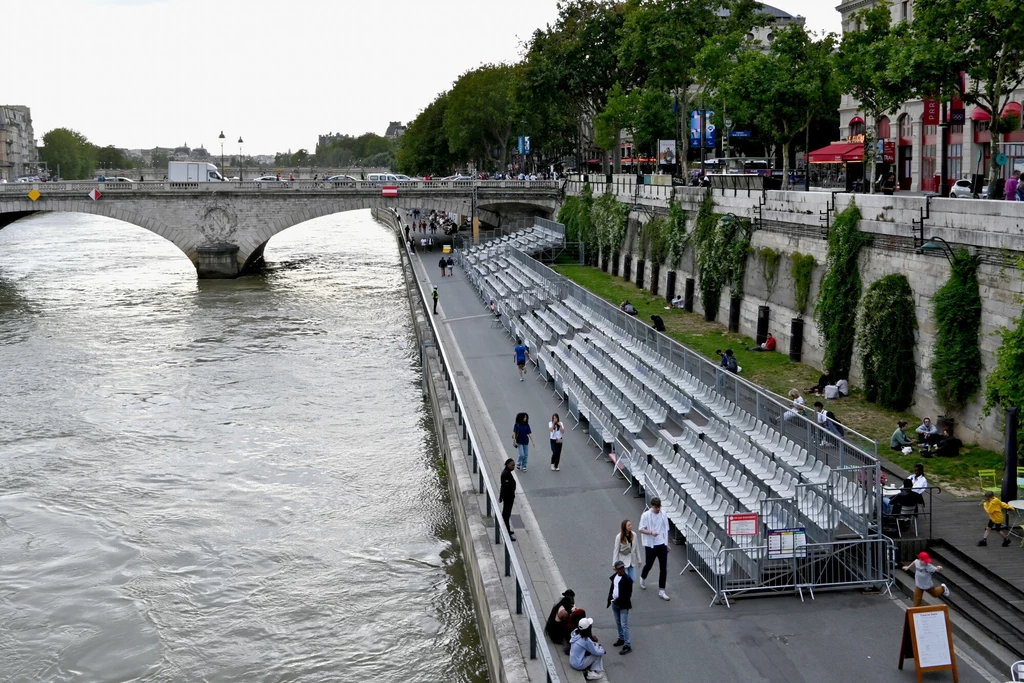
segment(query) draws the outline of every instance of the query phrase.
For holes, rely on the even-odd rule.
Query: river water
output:
[[[145,230],[107,219],[75,214],[40,215],[0,230],[0,648],[0,681],[484,681],[486,676],[444,480],[439,472],[395,240],[364,211],[321,218],[290,229],[269,242],[264,272],[234,281],[197,281],[192,264],[175,247]]]

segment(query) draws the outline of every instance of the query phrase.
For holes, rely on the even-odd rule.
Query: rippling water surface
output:
[[[321,218],[291,229],[270,241],[265,272],[233,281],[197,281],[193,266],[175,247],[138,227],[82,214],[50,214],[23,220],[0,231],[0,654],[0,681],[482,681],[485,675],[444,483],[435,469],[436,449],[420,387],[420,376],[395,242],[366,211]]]

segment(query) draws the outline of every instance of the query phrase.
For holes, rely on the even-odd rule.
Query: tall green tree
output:
[[[572,122],[577,154],[584,153],[593,142],[593,130],[588,124],[606,107],[608,91],[618,82],[629,88],[640,81],[630,78],[620,64],[618,49],[626,8],[625,3],[594,0],[567,0],[559,4],[559,15],[554,24],[535,32],[529,44],[524,65],[524,80],[558,103],[557,110],[561,119],[560,124]]]
[[[958,94],[965,103],[977,105],[992,115],[990,126],[992,156],[998,148],[1002,132],[1012,131],[1012,123],[1001,118],[1000,114],[1024,81],[1024,12],[1019,2],[1014,0],[914,0],[914,22],[903,28],[907,38],[891,68],[893,78],[905,79],[919,96],[939,96],[945,98]],[[989,184],[992,188],[1002,172],[993,162],[989,169]],[[959,76],[966,73],[966,84]]]
[[[43,147],[40,151],[40,156],[53,174],[59,173],[62,178],[71,179],[88,179],[92,177],[97,164],[96,147],[90,143],[86,137],[77,131],[66,128],[57,128],[46,133],[43,137]]]
[[[400,139],[397,161],[399,170],[406,174],[444,176],[457,167],[458,161],[451,151],[444,125],[445,112],[448,105],[448,93],[442,93],[417,116],[409,125],[405,133]]]
[[[122,169],[134,168],[134,162],[123,153],[123,151],[111,145],[101,148],[95,148],[96,159],[98,164],[105,168]]]
[[[754,0],[631,0],[627,4],[618,52],[620,66],[627,75],[622,82],[640,83],[675,95],[680,104],[680,113],[686,121],[688,114],[699,102],[715,94],[738,55],[751,46],[747,37],[756,27],[767,25],[771,18]]]
[[[839,98],[833,54],[836,41],[831,34],[819,40],[813,40],[800,25],[791,25],[778,32],[768,51],[749,51],[741,53],[722,90],[724,95],[732,104],[733,119],[756,126],[763,135],[782,147],[784,187],[788,187],[791,146],[821,113],[838,108]]]
[[[865,127],[865,159],[870,168],[869,181],[873,181],[876,174],[877,152],[875,143],[876,133],[874,127],[882,116],[897,109],[911,96],[913,79],[904,77],[899,70],[892,68],[904,47],[906,26],[892,27],[889,0],[883,0],[877,4],[855,14],[855,22],[862,28],[844,34],[837,56],[839,78],[843,90],[857,98],[863,110],[868,114],[873,125]],[[875,192],[874,182],[869,182],[870,191]]]
[[[514,85],[514,71],[512,65],[496,65],[487,65],[463,74],[452,87],[444,113],[444,127],[451,151],[463,160],[476,159],[479,166],[490,168],[492,159],[496,159],[497,169],[505,170],[509,146],[514,127],[517,121],[512,97]]]

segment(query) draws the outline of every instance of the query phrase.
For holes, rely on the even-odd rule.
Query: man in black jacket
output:
[[[631,607],[631,601],[633,581],[625,572],[625,565],[621,560],[617,560],[614,564],[615,573],[610,578],[611,583],[608,596],[608,606],[612,607],[618,632],[618,640],[613,643],[613,647],[623,646],[618,654],[623,655],[632,652],[628,618]]]
[[[515,534],[511,528],[510,522],[517,484],[512,472],[515,468],[516,461],[510,458],[505,461],[504,468],[500,476],[500,481],[499,498],[498,502],[502,504],[502,517],[507,530],[512,541],[516,540]]]

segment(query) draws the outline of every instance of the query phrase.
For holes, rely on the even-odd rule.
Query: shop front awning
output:
[[[831,164],[849,162],[859,162],[863,160],[863,144],[859,143],[833,143],[826,147],[811,152],[808,156],[808,162],[814,164]]]
[[[970,117],[972,121],[991,121],[991,114],[980,106],[974,108]],[[1004,117],[1010,114],[1014,114],[1020,117],[1022,110],[1021,104],[1016,102],[1009,102],[1004,108],[1001,115]]]
[[[850,121],[851,126],[853,124],[860,124],[864,123],[864,119],[862,117],[858,116],[854,116]]]

